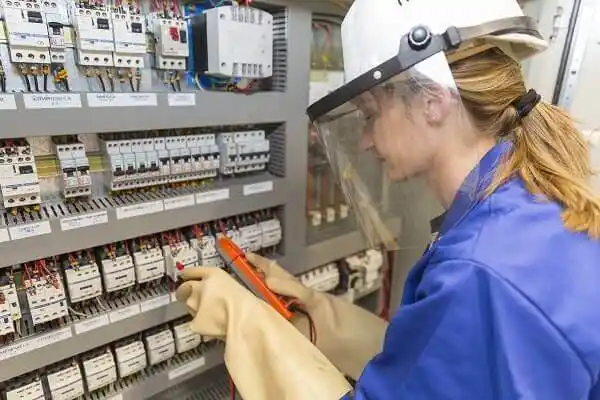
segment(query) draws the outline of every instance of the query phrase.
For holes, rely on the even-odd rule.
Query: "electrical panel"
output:
[[[138,68],[143,68],[145,57],[147,51],[146,32],[146,22],[144,16],[137,11],[132,12],[122,9],[113,11],[111,14],[114,36],[114,63],[115,67]]]
[[[78,398],[84,394],[84,389],[80,366],[76,361],[69,364],[54,368],[55,371],[47,374],[48,385],[52,400],[72,400]]]
[[[82,66],[89,67],[110,67],[114,66],[113,57],[113,52],[115,51],[112,20],[110,12],[108,8],[100,2],[96,2],[84,7],[84,3],[75,3],[72,12],[72,23],[75,29],[76,37],[76,46],[75,50],[77,63]]]
[[[5,140],[0,143],[0,190],[2,194],[3,204],[5,208],[12,209],[38,206],[41,202],[39,178],[35,161],[30,144],[24,139],[19,139],[15,140]]]
[[[189,36],[187,22],[182,19],[172,18],[161,18],[157,16],[148,20],[149,27],[154,36],[155,44],[155,68],[161,70],[184,71],[186,68],[186,62],[189,55],[189,49],[188,44]]]
[[[269,77],[273,74],[273,16],[265,11],[249,7],[226,6],[206,10],[203,14],[192,19],[192,28],[194,36],[194,56],[196,70],[219,76],[258,79]]]

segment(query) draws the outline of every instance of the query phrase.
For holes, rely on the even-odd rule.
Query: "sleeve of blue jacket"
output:
[[[412,303],[403,305],[390,323],[382,352],[368,364],[358,382],[354,394],[345,396],[345,400],[430,399],[497,399],[501,400],[528,399],[560,400],[577,398],[590,387],[591,378],[586,367],[565,338],[538,308],[512,285],[483,266],[467,261],[454,260],[428,266],[417,288]]]

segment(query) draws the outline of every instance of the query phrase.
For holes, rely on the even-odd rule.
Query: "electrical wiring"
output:
[[[25,64],[21,64],[20,63],[19,68],[20,73],[24,80],[26,86],[26,90],[27,92],[31,92],[31,85],[28,74],[27,67]]]

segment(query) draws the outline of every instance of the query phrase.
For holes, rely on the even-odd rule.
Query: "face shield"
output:
[[[519,31],[535,28],[535,23],[527,17],[517,17],[493,22],[473,28],[451,28],[442,34],[432,34],[427,27],[417,26],[402,38],[398,55],[362,75],[324,97],[309,107],[308,114],[324,147],[329,162],[369,247],[383,246],[389,250],[397,249],[398,219],[407,216],[406,207],[411,206],[391,195],[398,192],[397,183],[416,177],[428,179],[433,177],[423,176],[432,164],[444,165],[439,157],[455,143],[470,139],[464,133],[469,120],[452,75],[447,55],[456,57],[463,43],[498,32]],[[461,196],[472,199],[476,194],[479,178],[478,170],[472,170],[459,191]],[[466,165],[475,165],[485,155],[483,148],[480,154],[469,154],[474,160],[464,160]]]

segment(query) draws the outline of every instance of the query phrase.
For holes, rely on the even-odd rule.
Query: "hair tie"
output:
[[[530,89],[527,93],[523,94],[511,103],[511,106],[515,108],[517,113],[517,119],[520,120],[527,116],[531,111],[539,102],[541,99],[541,97],[534,89]]]

